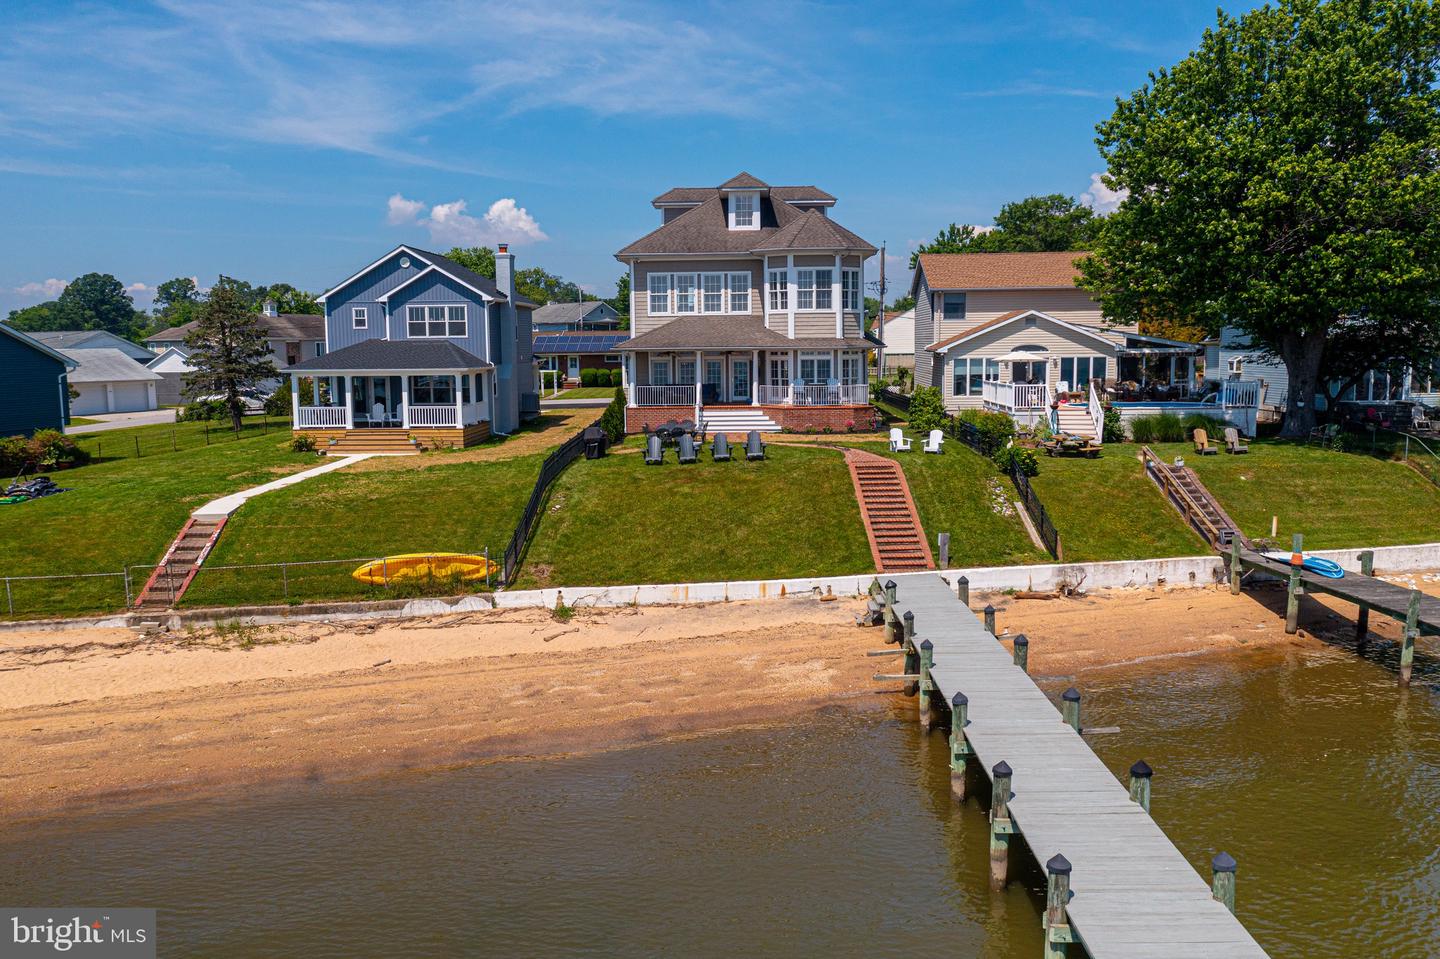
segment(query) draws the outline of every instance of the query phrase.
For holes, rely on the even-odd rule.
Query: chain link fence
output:
[[[288,420],[252,415],[245,418],[239,431],[233,430],[228,421],[181,422],[168,429],[154,427],[67,434],[95,460],[110,460],[142,457],[227,443],[273,433],[288,434],[291,428]]]

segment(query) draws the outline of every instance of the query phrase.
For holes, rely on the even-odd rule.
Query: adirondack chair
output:
[[[731,454],[727,438],[724,433],[717,433],[714,438],[712,446],[712,460],[716,462],[725,462],[731,460]]]
[[[911,451],[911,440],[905,437],[901,429],[897,427],[890,430],[889,448],[891,452]]]
[[[761,440],[759,432],[753,430],[748,433],[746,448],[746,460],[763,460],[765,457],[765,445]]]
[[[1248,453],[1248,445],[1242,442],[1237,429],[1233,427],[1227,427],[1224,432],[1227,453],[1236,454]]]
[[[938,454],[942,452],[943,436],[943,432],[938,429],[930,430],[929,436],[922,448],[924,452]]]
[[[699,460],[695,442],[690,433],[686,433],[679,436],[678,447],[678,462],[682,464],[691,463],[695,463]]]
[[[1193,434],[1195,448],[1195,452],[1200,455],[1209,455],[1218,453],[1218,449],[1210,444],[1207,432],[1202,428],[1196,428]]]
[[[647,438],[647,442],[645,456],[645,461],[647,465],[659,465],[663,464],[663,449],[661,437],[655,433],[651,433]]]

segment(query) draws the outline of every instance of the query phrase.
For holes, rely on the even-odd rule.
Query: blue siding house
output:
[[[320,296],[325,312],[325,354],[290,367],[295,432],[313,437],[339,451],[397,450],[418,445],[470,445],[490,435],[512,433],[526,416],[538,412],[530,317],[535,305],[514,291],[514,257],[502,243],[496,255],[496,280],[482,276],[441,255],[406,245],[399,246]]]
[[[0,367],[5,373],[0,391],[0,436],[28,435],[42,429],[63,430],[69,420],[69,410],[67,372],[77,366],[75,361],[24,333],[0,323]]]

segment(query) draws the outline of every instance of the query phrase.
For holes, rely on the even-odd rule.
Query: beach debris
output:
[[[827,586],[824,594],[820,598],[820,602],[832,602],[837,601],[839,597],[835,596],[831,587]]]
[[[372,668],[377,668],[391,663],[393,660],[388,658],[381,661],[372,664]]]

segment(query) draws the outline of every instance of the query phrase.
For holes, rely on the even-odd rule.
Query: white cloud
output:
[[[23,296],[46,300],[55,299],[68,286],[68,282],[57,278],[50,278],[43,281],[25,283],[14,288],[14,292]]]
[[[1082,204],[1091,207],[1096,213],[1103,214],[1113,213],[1128,196],[1128,191],[1123,188],[1113,190],[1104,183],[1102,173],[1091,173],[1090,178],[1090,188],[1080,196]]]
[[[392,225],[418,225],[426,228],[433,244],[463,246],[490,245],[500,242],[519,244],[549,239],[533,216],[513,198],[502,198],[493,202],[482,217],[476,217],[467,212],[469,204],[463,199],[433,205],[426,214],[424,201],[411,200],[396,192],[387,202],[387,221]]]

